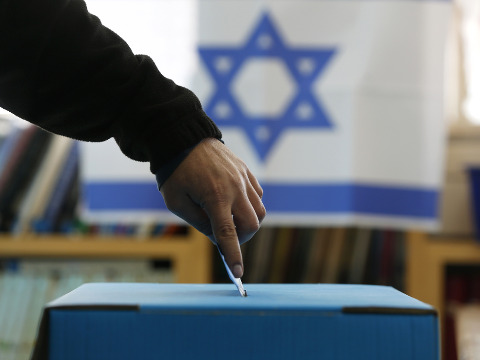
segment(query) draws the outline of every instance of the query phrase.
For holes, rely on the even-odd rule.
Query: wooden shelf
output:
[[[445,293],[445,267],[450,264],[480,264],[480,244],[471,238],[432,237],[427,234],[418,232],[408,233],[407,242],[406,271],[406,290],[407,294],[433,306],[439,311],[439,315],[443,318],[445,311],[445,305],[444,301]]]
[[[433,306],[437,309],[439,316],[439,320],[442,327],[442,333],[445,334],[446,304],[446,296],[445,292],[446,278],[446,267],[449,265],[480,265],[480,244],[470,237],[455,237],[433,236],[423,233],[418,232],[408,233],[407,240],[406,269],[406,293],[411,296]],[[446,348],[443,348],[445,358],[445,352]]]
[[[207,283],[211,281],[212,275],[212,243],[203,235],[191,227],[188,235],[164,236],[153,238],[140,238],[124,236],[87,236],[76,235],[72,236],[50,235],[28,235],[24,237],[0,236],[0,257],[23,257],[74,258],[138,258],[167,259],[172,261],[176,282],[183,283]]]

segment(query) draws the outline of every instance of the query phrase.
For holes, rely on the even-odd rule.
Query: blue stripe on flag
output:
[[[288,184],[283,185],[273,184],[263,184],[264,194],[263,200],[268,212],[285,213],[309,213],[330,214],[351,213],[375,215],[412,217],[417,218],[435,218],[437,214],[439,196],[438,191],[431,189],[352,184]],[[156,211],[167,210],[163,200],[154,183],[119,183],[91,182],[84,185],[84,196],[88,209],[92,211]]]
[[[157,188],[156,183],[142,182],[88,182],[83,185],[83,197],[86,203],[86,207],[90,210],[95,211],[155,211],[167,209],[162,197]]]
[[[268,211],[285,212],[292,213],[296,212],[313,213],[350,213],[428,218],[437,217],[438,192],[434,190],[423,189],[351,184],[323,184],[321,185],[263,185],[264,195],[263,200]]]

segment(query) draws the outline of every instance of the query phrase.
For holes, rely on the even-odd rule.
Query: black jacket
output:
[[[193,93],[163,76],[149,57],[142,55],[134,55],[126,43],[117,35],[102,25],[98,18],[89,13],[83,0],[0,0],[0,106],[20,117],[54,133],[85,141],[102,141],[114,137],[124,154],[134,160],[150,162],[150,169],[154,173],[180,153],[207,137],[221,138],[220,131],[204,112],[198,99]],[[166,57],[169,50],[164,49]]]

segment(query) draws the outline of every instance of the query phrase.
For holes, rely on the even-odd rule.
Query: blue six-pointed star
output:
[[[238,127],[243,129],[255,148],[260,159],[264,162],[280,136],[288,128],[330,128],[332,124],[319,101],[312,92],[313,83],[317,79],[333,56],[336,51],[332,48],[313,48],[289,46],[285,43],[275,25],[268,14],[264,14],[254,30],[242,47],[211,47],[203,46],[199,47],[199,53],[215,83],[215,91],[211,97],[205,105],[205,110],[215,121],[221,127]],[[281,109],[282,111],[271,114],[255,115],[243,108],[232,90],[232,84],[248,60],[273,59],[284,64],[296,86],[293,94],[286,99],[287,103]],[[269,91],[276,91],[268,88],[260,90]]]

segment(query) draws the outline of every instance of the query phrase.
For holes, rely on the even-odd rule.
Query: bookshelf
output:
[[[0,273],[0,322],[2,326],[0,333],[0,359],[10,359],[25,360],[29,359],[34,345],[41,312],[45,304],[67,293],[85,282],[155,282],[206,283],[211,282],[212,270],[213,246],[205,236],[190,226],[184,234],[166,233],[154,236],[125,235],[75,234],[65,235],[28,233],[22,236],[5,234],[0,235],[0,257],[15,266]],[[164,260],[168,260],[167,269],[153,266],[157,259],[161,265]]]
[[[89,259],[100,258],[117,258],[121,259],[130,258],[166,259],[171,261],[176,282],[183,283],[210,283],[212,276],[212,246],[209,240],[202,234],[193,228],[189,228],[187,235],[165,235],[157,237],[112,236],[90,235],[44,235],[30,234],[20,237],[6,235],[0,236],[0,256],[4,258],[77,258],[85,258]]]
[[[445,315],[445,271],[447,265],[452,264],[465,264],[476,265],[480,264],[480,244],[470,237],[454,237],[434,236],[419,232],[410,232],[407,237],[406,276],[406,291],[408,295],[430,304],[438,310],[441,318]]]
[[[480,244],[470,236],[460,236],[454,237],[434,235],[418,232],[408,233],[407,240],[406,269],[406,294],[432,305],[438,310],[442,332],[442,346],[443,358],[448,360],[459,358],[458,355],[465,351],[463,343],[455,343],[456,321],[456,310],[464,302],[479,301],[468,297],[472,295],[468,293],[472,284],[468,282],[469,277],[465,274],[452,278],[451,268],[462,267],[471,269],[480,266]]]

